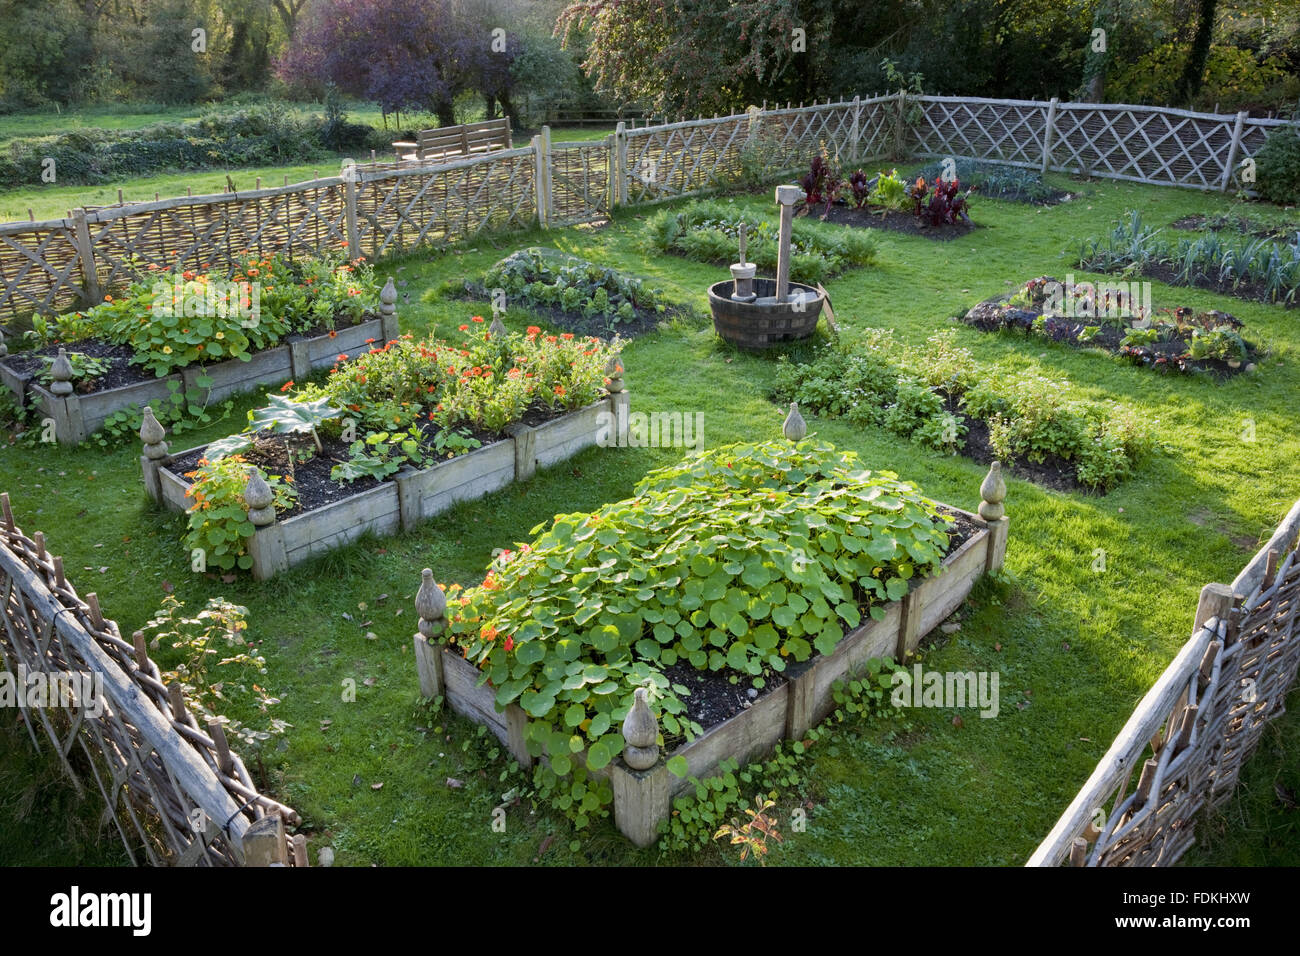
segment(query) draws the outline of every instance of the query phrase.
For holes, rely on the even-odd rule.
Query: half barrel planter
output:
[[[370,341],[390,341],[400,335],[396,314],[382,314],[326,335],[290,338],[279,346],[253,353],[249,361],[234,359],[202,366],[191,366],[171,375],[92,393],[57,396],[35,380],[33,373],[19,374],[0,361],[0,379],[22,403],[30,396],[41,414],[55,422],[55,437],[61,445],[75,446],[94,433],[116,412],[166,398],[170,393],[169,383],[175,383],[182,392],[196,391],[205,402],[214,402],[265,385],[279,385],[286,381],[305,378],[316,370],[331,367],[342,353],[353,359],[371,349]],[[199,388],[198,379],[212,379],[208,388]]]
[[[511,425],[508,437],[421,470],[408,466],[377,486],[322,507],[259,527],[247,543],[254,579],[265,580],[300,563],[343,546],[369,532],[382,535],[415,528],[421,522],[450,508],[458,502],[480,498],[513,482],[531,477],[538,467],[553,465],[597,443],[602,430],[608,430],[611,445],[619,440],[615,431],[627,427],[629,396],[624,390],[538,426]],[[154,461],[145,456],[140,459],[148,494],[170,510],[186,512],[191,504],[185,495],[192,483],[165,460]],[[201,450],[201,445],[180,455]]]
[[[965,601],[976,581],[1003,566],[1010,522],[1000,511],[1005,489],[996,466],[984,488],[996,487],[981,508],[991,519],[952,508],[974,521],[978,529],[943,561],[940,573],[924,580],[904,597],[886,605],[881,620],[870,619],[844,636],[830,656],[816,656],[786,668],[787,681],[755,700],[753,705],[664,755],[647,771],[631,770],[620,756],[594,775],[612,782],[614,824],[632,843],[645,848],[658,840],[660,823],[670,817],[673,799],[695,789],[688,777],[703,779],[718,774],[721,762],[733,759],[742,767],[769,754],[782,739],[797,740],[835,709],[833,685],[862,670],[869,659],[890,656],[899,661]],[[415,636],[415,657],[422,695],[443,698],[454,711],[489,728],[524,768],[534,761],[525,744],[528,717],[516,703],[497,710],[494,689],[485,684],[483,672],[455,652],[420,633]],[[680,778],[667,771],[667,759],[682,756],[690,770]]]

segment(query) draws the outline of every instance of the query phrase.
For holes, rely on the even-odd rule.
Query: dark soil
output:
[[[753,705],[757,701],[788,682],[788,674],[767,670],[762,675],[765,683],[762,689],[754,689],[752,676],[724,668],[719,671],[697,670],[687,662],[679,660],[675,665],[661,668],[671,683],[683,685],[692,692],[683,698],[687,716],[706,731]],[[955,520],[946,554],[955,553],[980,528],[972,518],[947,506],[940,506],[941,513]],[[669,751],[677,744],[666,740]],[[733,675],[738,679],[734,685],[730,680]],[[791,667],[805,666],[795,664],[791,660]],[[809,661],[817,660],[816,652]]]
[[[1271,226],[1243,217],[1233,217],[1222,215],[1212,217],[1201,214],[1197,214],[1184,217],[1170,224],[1170,228],[1189,231],[1230,231],[1257,238],[1281,240],[1289,239],[1296,230],[1281,226]]]
[[[690,318],[695,315],[689,307],[673,305],[666,306],[663,312],[652,312],[641,309],[635,309],[635,317],[632,321],[626,322],[597,314],[589,318],[579,313],[568,312],[558,306],[536,303],[530,301],[521,306],[553,329],[583,337],[593,336],[608,342],[616,337],[627,340],[654,330],[662,322],[669,321],[676,317]],[[466,301],[485,302],[490,299],[481,287],[467,281],[463,290],[457,290],[452,293],[453,297]]]
[[[1241,372],[1244,366],[1234,368],[1221,359],[1186,359],[1188,337],[1182,336],[1166,341],[1159,341],[1138,347],[1126,347],[1121,344],[1126,334],[1112,325],[1101,325],[1099,331],[1087,342],[1079,342],[1077,336],[1087,326],[1096,324],[1101,320],[1082,321],[1065,317],[1048,316],[1045,320],[1046,337],[1074,348],[1099,348],[1116,355],[1122,355],[1134,362],[1161,371],[1202,372],[1220,380],[1225,380]],[[1001,308],[1014,294],[1008,293],[981,302],[968,311],[961,320],[985,332],[1004,330],[1021,332],[1027,337],[1038,335],[1032,331],[1033,322],[1043,314],[1036,310]],[[1247,363],[1258,359],[1258,351],[1247,342]]]
[[[153,379],[152,374],[137,366],[130,365],[129,360],[135,354],[130,347],[94,340],[85,340],[69,345],[52,345],[12,355],[3,360],[5,365],[21,376],[34,378],[46,365],[40,356],[51,357],[56,356],[60,348],[66,349],[69,354],[76,353],[108,361],[111,367],[106,374],[94,379],[74,380],[75,391],[86,394]]]
[[[156,376],[143,366],[129,364],[135,353],[129,346],[113,344],[95,339],[85,339],[73,343],[55,344],[13,354],[2,360],[7,366],[20,375],[33,375],[44,366],[39,356],[55,356],[62,347],[70,354],[77,353],[108,360],[111,364],[107,373],[94,379],[82,380],[76,384],[76,391],[83,394],[91,394],[111,389],[155,380]],[[281,339],[281,344],[326,334],[329,329],[327,325],[321,324],[302,333],[293,333]],[[337,324],[336,329],[341,330],[374,318],[366,314],[358,323]]]
[[[1193,286],[1246,301],[1274,304],[1263,283],[1255,282],[1243,283],[1234,288],[1231,281],[1222,281],[1200,277],[1189,283]],[[1164,264],[1152,264],[1141,270],[1144,276],[1173,285],[1187,285],[1180,281],[1178,271],[1172,267]],[[1288,308],[1300,307],[1300,297],[1290,302],[1282,302]]]
[[[935,227],[909,212],[892,210],[857,209],[835,203],[824,217],[817,211],[821,206],[808,210],[806,206],[804,214],[827,222],[862,228],[875,228],[919,236],[938,241],[949,241],[963,237],[981,227],[973,224],[947,225]]]
[[[1023,458],[1003,463],[1006,473],[1056,491],[1093,493],[1091,488],[1078,483],[1075,465],[1053,454],[1040,463],[1035,463]],[[989,427],[984,421],[964,415],[955,400],[948,400],[948,410],[959,418],[967,428],[962,455],[980,464],[989,464],[998,457],[993,451],[989,443]]]
[[[338,438],[322,437],[322,452],[317,455],[311,435],[276,435],[263,431],[254,436],[254,448],[243,455],[248,461],[275,475],[291,476],[298,495],[295,505],[277,515],[282,519],[311,511],[377,487],[382,482],[366,476],[347,483],[330,479],[331,468],[349,459],[349,444]],[[205,449],[201,448],[170,458],[168,468],[184,475],[196,469]],[[554,410],[535,404],[525,411],[522,421],[531,426],[543,424],[566,413],[564,409]],[[431,456],[439,426],[426,421],[418,425],[425,439],[421,447]],[[471,429],[470,434],[484,447],[508,437],[503,434]]]

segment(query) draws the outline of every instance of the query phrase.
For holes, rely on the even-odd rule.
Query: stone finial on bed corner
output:
[[[657,743],[659,730],[657,720],[647,703],[645,687],[637,687],[634,693],[634,702],[622,724],[622,732],[625,742],[623,753],[624,762],[633,770],[648,770],[656,764],[659,758],[659,749]]]
[[[791,402],[788,414],[783,423],[782,430],[784,437],[795,444],[800,441],[807,435],[807,425],[798,409],[797,402]]]
[[[981,502],[978,508],[979,516],[989,522],[995,521],[1003,517],[1006,512],[1003,502],[1007,494],[1007,488],[1002,476],[1000,461],[994,460],[991,464],[990,469],[980,487]]]
[[[422,582],[417,592],[415,601],[418,618],[418,632],[426,638],[433,638],[442,633],[446,626],[446,599],[444,593],[434,580],[431,569],[426,568],[422,572]]]

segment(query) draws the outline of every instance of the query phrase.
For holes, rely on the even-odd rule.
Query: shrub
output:
[[[531,247],[516,252],[494,264],[484,275],[478,291],[501,289],[534,305],[557,305],[565,312],[586,317],[602,314],[611,329],[628,320],[628,305],[634,319],[636,312],[655,313],[666,310],[656,297],[657,293],[637,278],[553,249]]]
[[[952,453],[963,448],[968,430],[964,417],[985,422],[989,429],[989,444],[997,455],[1007,462],[1023,459],[1039,463],[1052,455],[1074,465],[1080,485],[1105,491],[1132,474],[1135,466],[1154,447],[1148,429],[1125,409],[1084,403],[1068,396],[1065,384],[1040,376],[1002,377],[980,372],[966,349],[956,346],[952,329],[931,336],[922,348],[905,347],[884,330],[869,330],[854,353],[832,348],[812,363],[780,365],[771,396],[781,402],[796,401],[806,410],[843,418],[861,427],[882,427],[930,449]]]
[[[738,257],[739,228],[743,222],[747,230],[747,259],[765,273],[774,274],[777,266],[777,220],[741,211],[733,203],[713,201],[693,203],[681,209],[660,211],[647,222],[645,237],[647,246],[656,251],[675,253],[697,261],[713,263],[731,263]],[[852,267],[874,263],[877,247],[869,231],[849,230],[802,218],[793,223],[792,237],[791,278],[795,281],[814,284]]]
[[[1254,157],[1256,165],[1256,190],[1263,199],[1286,206],[1300,204],[1300,126],[1288,125],[1279,127],[1270,133],[1265,143]]]

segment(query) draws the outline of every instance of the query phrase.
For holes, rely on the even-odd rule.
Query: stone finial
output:
[[[51,376],[53,380],[50,390],[56,396],[63,397],[70,394],[74,391],[71,381],[73,374],[73,370],[65,350],[61,347],[51,367]]]
[[[646,689],[638,686],[634,693],[634,702],[623,722],[622,733],[625,740],[623,755],[625,763],[634,770],[648,770],[658,761],[659,753],[657,742],[659,730],[656,717],[649,707],[646,698]]]
[[[621,353],[615,353],[610,356],[604,370],[605,377],[609,379],[606,389],[612,394],[622,392],[624,388],[623,378],[624,368],[621,359]]]
[[[3,332],[3,329],[0,329],[0,357],[4,357],[9,353]]]
[[[166,432],[164,427],[157,419],[151,406],[145,404],[143,412],[143,419],[139,434],[144,446],[145,457],[155,461],[160,460],[167,456],[168,448],[164,440]]]
[[[499,314],[494,314],[492,321],[489,326],[488,331],[492,336],[498,337],[502,337],[507,334],[507,330],[502,321]]]
[[[782,426],[783,435],[791,442],[799,442],[807,435],[807,425],[800,413],[796,402],[791,402],[789,412]]]
[[[273,493],[257,467],[250,467],[246,486],[243,495],[249,519],[255,527],[266,527],[275,521],[275,513],[273,505]]]
[[[395,305],[397,298],[397,292],[393,276],[389,276],[380,293],[381,313],[385,315],[391,315],[395,313]]]
[[[416,595],[415,603],[419,619],[418,626],[419,633],[427,638],[432,638],[442,633],[446,626],[446,599],[444,593],[434,580],[431,569],[426,568],[422,572],[422,581]]]
[[[1005,514],[1005,509],[1002,503],[1006,496],[1007,490],[1001,471],[1001,462],[996,460],[991,463],[990,470],[980,486],[980,492],[982,500],[978,508],[978,515],[986,521],[995,521],[1001,519]]]

